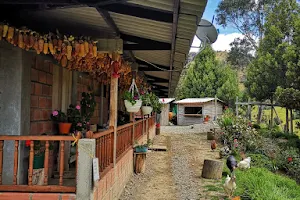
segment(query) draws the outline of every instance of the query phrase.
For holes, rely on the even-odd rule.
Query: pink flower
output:
[[[133,97],[134,100],[138,100],[138,97],[136,96]]]
[[[58,115],[58,111],[56,110],[55,109],[52,113],[53,116],[57,116]]]
[[[238,140],[236,139],[234,139],[234,146],[235,148],[238,147]]]
[[[76,108],[78,110],[82,109],[81,108],[80,105],[77,105]]]
[[[78,124],[77,122],[77,126],[81,127],[82,125],[83,124],[79,122]]]

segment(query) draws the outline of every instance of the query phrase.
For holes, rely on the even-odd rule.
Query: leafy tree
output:
[[[211,47],[206,47],[202,52],[197,55],[193,61],[189,65],[186,74],[182,82],[181,91],[177,93],[179,98],[192,98],[209,97],[213,97],[216,95],[223,100],[229,103],[232,103],[239,92],[237,76],[236,72],[232,70],[229,66],[220,64],[216,59],[215,53]]]
[[[295,109],[300,110],[300,90],[299,90],[292,88],[288,88],[284,89],[280,87],[278,87],[275,94],[276,94],[277,100],[279,104],[283,107],[285,107],[291,109]]]
[[[228,54],[227,61],[232,65],[237,67],[241,69],[245,68],[253,60],[254,56],[253,57],[254,50],[255,50],[251,44],[246,38],[240,39],[241,38],[236,38],[231,44],[230,42],[231,49],[229,53]]]
[[[247,75],[247,80],[246,85],[249,91],[250,95],[258,100],[272,99],[278,86],[285,88],[290,86],[295,88],[299,87],[299,78],[297,74],[299,67],[299,28],[300,24],[299,5],[295,0],[278,0],[278,2],[268,7],[266,22],[264,27],[265,31],[263,39],[258,50],[257,56],[248,70]]]

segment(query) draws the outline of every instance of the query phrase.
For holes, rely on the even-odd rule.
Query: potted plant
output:
[[[150,94],[149,93],[145,93],[142,97],[142,111],[143,115],[147,115],[151,114],[151,113],[153,109],[152,105],[151,107],[151,103]]]
[[[153,111],[157,113],[158,114],[162,113],[161,112],[161,111],[163,104],[159,102],[159,98],[153,93],[151,93],[150,96],[151,105],[153,106]]]
[[[152,143],[153,142],[149,139],[148,139],[146,144],[143,144],[143,143],[139,145],[137,141],[135,141],[134,151],[137,153],[143,153],[147,152],[149,147]]]
[[[75,132],[84,130],[86,128],[86,124],[84,122],[83,124],[83,119],[81,113],[81,107],[82,106],[78,105],[75,106],[71,104],[68,109],[67,112],[68,117],[68,121],[72,123],[72,131]]]
[[[95,97],[93,93],[87,93],[83,92],[82,95],[82,99],[80,103],[81,105],[81,114],[84,126],[88,129],[94,131],[92,132],[96,132],[97,130],[97,125],[95,124],[92,125],[89,123],[94,113],[96,105]]]
[[[60,110],[54,110],[51,115],[51,119],[56,122],[58,123],[59,129],[59,133],[62,134],[69,134],[70,132],[70,128],[71,130],[72,123],[69,123],[68,118],[66,114]]]
[[[127,112],[130,112],[135,113],[139,111],[141,107],[142,103],[142,101],[139,96],[139,94],[132,93],[129,91],[125,91],[123,96],[124,100],[124,102]]]

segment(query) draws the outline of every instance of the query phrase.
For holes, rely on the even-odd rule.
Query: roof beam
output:
[[[117,35],[118,36],[120,36],[120,32],[117,26],[114,21],[111,17],[109,13],[107,13],[109,12],[98,7],[96,7],[96,8],[99,13],[103,18],[107,24]]]
[[[104,5],[100,7],[105,10],[121,14],[133,16],[152,20],[170,23],[174,22],[173,21],[173,16],[171,12],[163,10],[156,9],[154,8],[141,6],[133,4],[127,3],[117,3],[119,4],[114,4]]]
[[[147,80],[147,82],[155,82],[166,83],[170,82],[166,79],[165,79],[157,77],[151,75],[145,74],[146,77],[150,79],[155,79],[153,80]]]
[[[153,64],[158,67],[155,67],[152,65],[144,61],[137,59],[137,64],[138,62],[140,71],[161,71],[168,70],[170,69],[166,66],[159,65],[157,64]],[[143,67],[140,65],[146,66],[148,67]]]
[[[170,64],[169,81],[169,88],[171,88],[172,75],[173,63],[175,51],[175,47],[177,31],[177,27],[179,14],[180,4],[180,0],[172,0],[174,1],[173,12],[173,17],[172,34],[172,44],[170,60]],[[169,96],[170,94],[170,89],[169,91]]]

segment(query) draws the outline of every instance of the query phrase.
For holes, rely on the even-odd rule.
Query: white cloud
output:
[[[234,41],[235,38],[243,38],[244,36],[240,33],[232,33],[230,34],[219,34],[218,37],[217,41],[213,44],[212,43],[212,48],[216,51],[228,51],[230,50],[230,46],[229,44]],[[198,47],[200,44],[201,43],[199,39],[195,36],[192,45],[194,47]],[[199,48],[192,48],[191,47],[190,52],[198,52]]]

